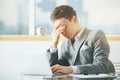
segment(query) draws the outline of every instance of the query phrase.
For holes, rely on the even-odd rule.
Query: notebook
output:
[[[49,75],[47,76],[51,75],[54,75],[51,70],[50,65],[47,58],[46,54],[41,53],[43,54],[19,54],[21,53],[17,54],[15,57],[15,60],[19,70],[20,74],[25,75],[43,75],[41,76]]]

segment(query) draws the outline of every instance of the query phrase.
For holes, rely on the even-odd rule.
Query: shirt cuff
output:
[[[57,52],[57,50],[59,49],[55,48],[50,47],[50,52],[53,53]]]
[[[80,72],[77,66],[71,66],[73,70],[74,71],[72,73],[76,74],[80,73]]]

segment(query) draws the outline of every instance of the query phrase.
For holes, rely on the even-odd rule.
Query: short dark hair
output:
[[[71,6],[67,5],[62,5],[57,7],[52,11],[51,16],[51,20],[54,21],[58,19],[63,18],[63,17],[70,20],[70,22],[72,18],[75,14],[76,17],[76,12]]]

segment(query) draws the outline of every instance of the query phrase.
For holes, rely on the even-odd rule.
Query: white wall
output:
[[[110,57],[109,55],[110,60],[114,62],[118,62],[119,61],[120,63],[120,41],[109,41],[110,47]]]
[[[44,53],[45,50],[48,49],[51,43],[51,41],[0,41],[0,80],[16,80],[16,79],[18,75],[16,74],[18,71],[13,59],[13,57],[14,55],[23,53],[24,54],[35,54]],[[109,59],[110,58],[112,62],[120,61],[120,41],[109,41],[110,46],[111,50],[110,55]],[[59,45],[60,47],[60,44]]]
[[[50,45],[50,41],[41,41],[43,42],[39,41],[0,41],[0,80],[18,80],[19,78],[19,71],[16,64],[15,63],[14,58],[16,55],[23,54],[36,54],[43,53],[45,49],[46,50],[49,46],[47,45]]]

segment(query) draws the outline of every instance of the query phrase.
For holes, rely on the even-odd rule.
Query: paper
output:
[[[97,74],[99,75],[93,74],[86,75],[80,74],[70,74],[70,76],[81,78],[108,78],[115,77],[107,74]]]

